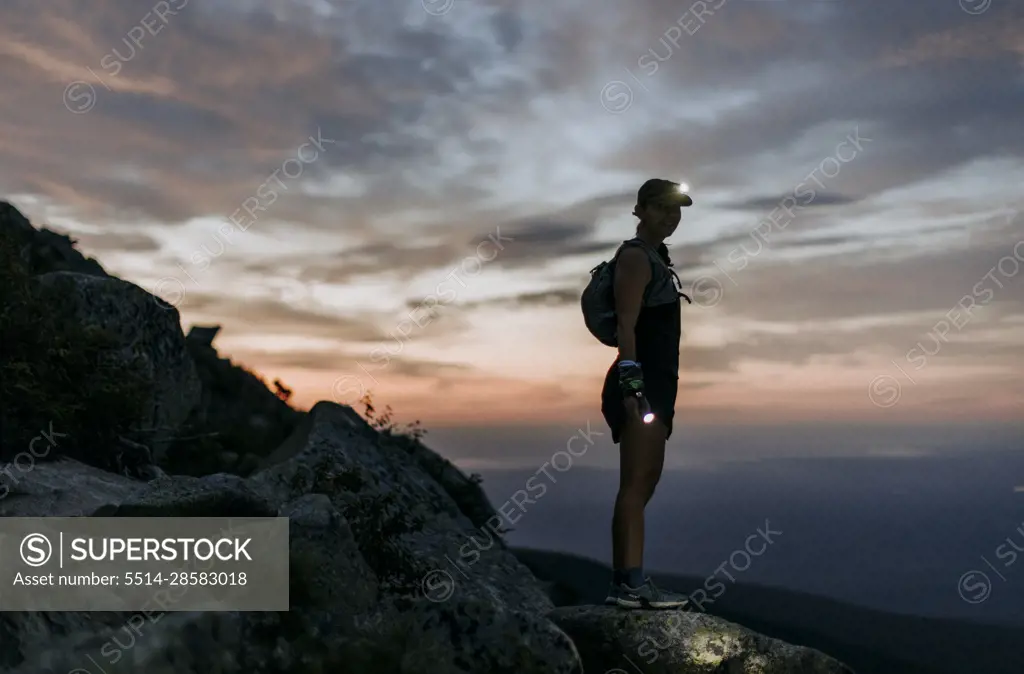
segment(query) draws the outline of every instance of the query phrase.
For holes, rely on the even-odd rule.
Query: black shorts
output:
[[[644,374],[644,392],[657,419],[667,426],[667,437],[671,436],[678,388],[678,374],[653,370]],[[613,442],[618,445],[626,420],[626,414],[621,389],[619,389],[617,364],[613,364],[607,373],[602,392],[602,413],[612,433]]]

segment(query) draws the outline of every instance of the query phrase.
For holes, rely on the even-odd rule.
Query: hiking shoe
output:
[[[632,588],[625,584],[611,584],[605,603],[631,609],[659,609],[682,608],[688,604],[688,596],[664,590],[656,587],[651,579],[647,577],[644,584],[636,588]]]

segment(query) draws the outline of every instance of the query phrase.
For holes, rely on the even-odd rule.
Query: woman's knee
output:
[[[632,495],[638,495],[644,498],[648,498],[655,488],[660,479],[661,471],[660,467],[653,467],[646,470],[632,471],[627,475],[623,476],[620,486],[620,492],[626,492]]]
[[[618,495],[618,500],[633,500],[643,503],[646,499],[646,495],[649,488],[648,482],[635,475],[630,476],[620,480]]]
[[[658,480],[654,479],[649,485],[647,490],[645,494],[645,504],[650,501],[653,497],[657,488]]]

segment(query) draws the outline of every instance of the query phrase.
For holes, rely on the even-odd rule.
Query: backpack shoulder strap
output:
[[[616,257],[626,246],[635,246],[643,248],[647,253],[652,262],[652,275],[655,263],[659,265],[667,271],[674,279],[677,292],[679,296],[687,301],[687,303],[692,304],[691,298],[681,291],[682,282],[674,270],[666,264],[659,252],[654,249],[644,241],[638,238],[634,238],[623,242],[616,253]],[[645,298],[646,298],[649,287],[645,292]]]
[[[651,262],[651,281],[655,276],[655,259],[659,263],[664,266],[664,262],[661,258],[659,254],[643,241],[638,238],[633,238],[622,243],[616,252],[614,259],[617,259],[620,253],[627,247],[638,247],[643,249],[647,254]],[[652,290],[652,286],[649,282],[644,290],[643,297],[643,301],[645,304]]]
[[[668,268],[661,256],[657,251],[639,238],[635,238],[623,242],[616,253],[616,257],[627,247],[640,247],[646,252],[653,263],[656,263]]]

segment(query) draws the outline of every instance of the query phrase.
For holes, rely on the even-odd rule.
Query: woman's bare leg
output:
[[[652,497],[663,470],[667,428],[659,419],[647,425],[631,419],[627,421],[620,442],[620,484],[615,504],[612,527],[613,563],[615,569],[642,568],[644,543],[644,508]]]

